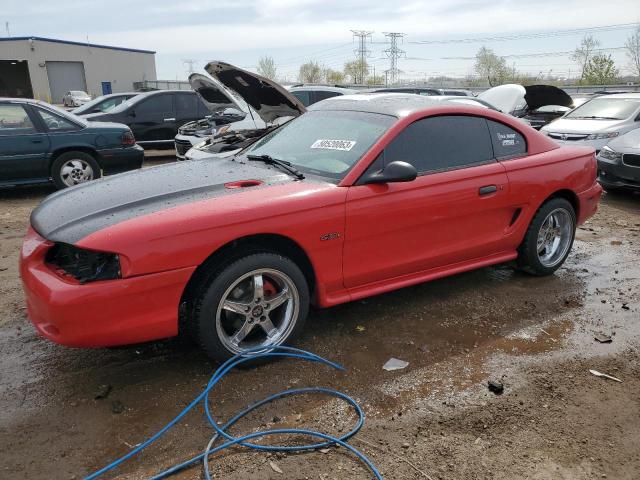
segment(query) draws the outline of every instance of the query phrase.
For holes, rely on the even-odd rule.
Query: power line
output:
[[[442,40],[420,40],[408,42],[414,44],[441,44],[464,43],[477,43],[495,41],[507,41],[523,39],[529,39],[546,38],[581,34],[634,28],[638,26],[638,23],[628,23],[624,24],[620,24],[572,29],[543,32],[535,32],[529,33],[498,36],[493,36]]]
[[[356,30],[351,30],[353,37],[358,39],[358,48],[354,52],[359,61],[358,69],[359,79],[353,79],[356,80],[354,83],[364,83],[365,70],[366,60],[371,54],[371,53],[367,46],[367,40],[371,41],[371,36],[374,31]]]
[[[390,47],[384,51],[384,52],[390,60],[389,69],[384,72],[387,74],[387,79],[392,84],[396,83],[399,71],[398,66],[398,59],[406,53],[406,52],[398,47],[398,39],[402,40],[402,38],[407,34],[396,32],[384,32],[383,35],[389,39]]]

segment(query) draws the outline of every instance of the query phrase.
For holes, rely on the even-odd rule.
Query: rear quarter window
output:
[[[525,138],[520,133],[508,126],[492,120],[487,120],[489,127],[494,153],[496,159],[507,159],[527,155],[527,147]]]

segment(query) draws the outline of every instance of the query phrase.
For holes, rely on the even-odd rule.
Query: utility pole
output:
[[[399,70],[398,67],[398,58],[402,57],[406,52],[398,47],[398,39],[402,40],[402,38],[407,34],[396,32],[382,32],[389,40],[390,47],[384,51],[384,52],[390,60],[390,68],[387,70],[391,84],[395,84],[397,82]]]
[[[187,67],[187,75],[189,75],[195,72],[194,66],[198,61],[194,59],[183,59],[182,61],[184,66]]]
[[[6,31],[7,37],[11,37],[10,29],[10,25],[8,21],[6,21],[5,24]]]
[[[371,53],[367,46],[367,39],[371,42],[371,36],[374,31],[356,30],[351,30],[353,34],[354,38],[358,38],[358,48],[354,51],[359,62],[359,77],[360,77],[356,83],[364,84],[365,70],[366,60],[371,54]]]

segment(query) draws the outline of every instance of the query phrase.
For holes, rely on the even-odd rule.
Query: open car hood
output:
[[[550,105],[556,105],[566,107],[571,107],[573,103],[573,100],[566,92],[559,88],[551,85],[533,85],[524,87],[526,91],[525,97],[524,97],[530,110],[535,110],[543,106]]]
[[[523,110],[535,110],[543,106],[550,105],[557,105],[569,107],[572,105],[572,98],[562,90],[554,86],[548,85],[533,85],[525,87],[521,85],[513,84],[507,84],[490,88],[477,96],[505,113],[521,112]]]
[[[210,74],[213,79],[239,95],[262,119],[266,123],[271,123],[280,117],[297,117],[306,111],[304,105],[284,88],[275,82],[257,74],[249,72],[224,62],[212,61],[205,66],[205,70]]]
[[[202,74],[194,73],[189,76],[189,82],[194,91],[196,91],[202,99],[206,107],[213,113],[217,114],[228,108],[233,108],[242,111],[246,111],[246,107],[240,105],[238,101],[234,98],[232,94],[216,81]]]

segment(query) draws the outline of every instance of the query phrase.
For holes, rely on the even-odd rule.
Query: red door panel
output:
[[[411,182],[355,186],[350,187],[347,197],[343,270],[346,288],[349,288],[484,256],[505,250],[505,232],[513,216],[514,209],[510,204],[508,182],[503,166],[496,162],[452,171],[424,175]],[[480,188],[496,185],[496,192],[480,196]]]

